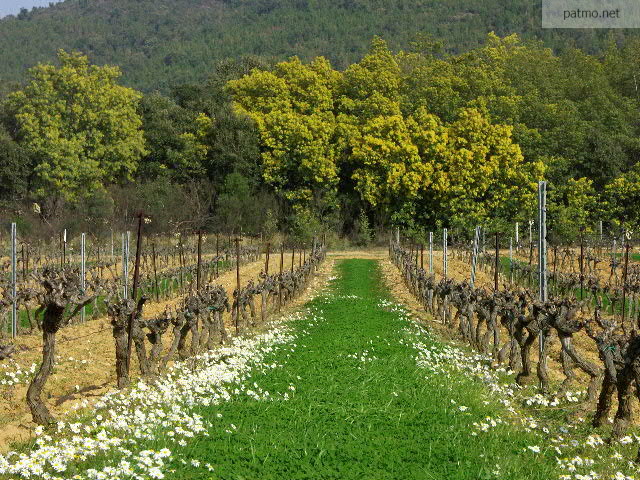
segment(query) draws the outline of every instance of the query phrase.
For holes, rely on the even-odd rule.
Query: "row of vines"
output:
[[[83,245],[81,258],[69,254],[64,244],[60,254],[34,256],[23,255],[14,257],[13,265],[5,268],[15,270],[16,260],[20,258],[21,276],[5,275],[0,282],[0,318],[4,342],[0,342],[0,362],[17,354],[16,344],[8,339],[10,310],[16,307],[22,331],[42,332],[42,360],[30,382],[26,398],[34,422],[44,426],[56,421],[42,397],[45,386],[53,371],[56,360],[56,338],[60,329],[73,327],[87,310],[90,314],[85,319],[108,315],[115,344],[114,366],[118,389],[126,388],[131,382],[132,358],[134,354],[140,377],[152,379],[167,371],[173,361],[186,359],[229,341],[232,335],[239,335],[267,321],[269,316],[296,298],[307,286],[325,255],[325,246],[315,241],[311,249],[293,249],[290,268],[285,268],[285,245],[279,245],[280,268],[278,273],[269,273],[270,243],[261,244],[228,238],[225,246],[216,236],[215,251],[206,251],[206,238],[201,232],[190,243],[188,238],[178,237],[169,241],[143,244],[139,233],[135,255],[129,256],[129,234],[123,235],[122,254],[119,259],[112,253],[100,259],[100,248],[95,249],[95,257],[87,256]],[[265,253],[264,267],[258,277],[241,283],[241,265],[260,260]],[[221,272],[236,269],[237,282],[230,299],[226,289],[216,281]],[[148,318],[144,315],[145,305],[173,298],[161,313]]]
[[[400,270],[405,284],[424,309],[472,347],[485,354],[495,363],[507,366],[515,375],[515,382],[522,386],[537,382],[542,396],[557,388],[556,396],[562,395],[583,378],[587,379],[587,405],[594,409],[592,427],[604,426],[615,406],[610,440],[618,440],[624,436],[632,421],[632,398],[640,395],[640,337],[638,333],[638,318],[637,297],[640,285],[636,267],[629,266],[629,250],[626,246],[619,278],[610,271],[619,268],[620,262],[614,252],[572,247],[556,248],[551,257],[552,270],[549,274],[551,295],[547,301],[541,301],[533,288],[536,274],[533,262],[520,259],[511,249],[508,256],[499,248],[497,238],[495,252],[485,252],[477,255],[478,267],[486,269],[495,281],[479,285],[471,281],[455,279],[444,270],[438,279],[434,273],[432,253],[428,257],[429,266],[425,269],[424,250],[416,247],[404,248],[397,242],[390,243],[389,254],[392,261]],[[473,263],[474,252],[464,245],[451,250],[451,256],[468,265]],[[560,366],[563,379],[558,386],[550,380],[550,358]],[[605,254],[610,260],[605,268],[598,268]]]

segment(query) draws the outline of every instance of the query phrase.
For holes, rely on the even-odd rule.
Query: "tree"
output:
[[[205,138],[213,127],[213,122],[207,115],[188,110],[178,105],[170,99],[156,93],[145,96],[142,100],[141,107],[145,139],[149,152],[140,162],[138,172],[139,177],[148,179],[167,174],[171,179],[183,182],[187,182],[205,173],[208,147],[205,143]]]
[[[263,176],[265,181],[273,187],[278,194],[293,204],[318,209],[321,203],[334,195],[338,178],[337,153],[334,138],[336,123],[333,111],[333,92],[338,74],[324,58],[317,58],[307,66],[295,57],[288,62],[279,63],[272,72],[254,70],[242,79],[230,81],[228,85],[234,97],[238,111],[247,115],[254,120],[260,135],[261,142]]]
[[[90,65],[87,57],[80,54],[60,51],[58,55],[60,67],[41,64],[29,70],[29,80],[24,88],[10,95],[9,101],[18,125],[18,138],[21,145],[34,159],[38,185],[36,196],[57,195],[69,201],[76,201],[92,190],[102,188],[105,183],[129,178],[136,169],[138,160],[146,153],[141,127],[143,122],[136,110],[141,96],[133,90],[116,84],[121,72],[117,67]]]
[[[31,162],[30,158],[23,148],[14,141],[4,129],[0,125],[0,202],[15,202],[22,198],[26,193],[29,172],[31,168]]]
[[[447,128],[447,155],[437,157],[434,165],[433,188],[426,193],[432,196],[433,206],[447,218],[451,225],[469,227],[489,220],[497,225],[502,221],[516,218],[524,212],[532,210],[535,204],[536,181],[543,178],[544,166],[541,162],[525,162],[518,145],[513,142],[511,137],[512,127],[505,125],[493,125],[480,111],[473,109],[465,109],[460,114],[459,118]]]
[[[558,240],[571,241],[578,239],[583,228],[587,233],[593,233],[593,228],[588,228],[596,226],[593,216],[597,209],[599,200],[595,191],[592,180],[583,177],[578,179],[569,179],[565,184],[553,185],[549,195],[548,215],[550,220],[550,228]]]
[[[613,226],[619,226],[629,230],[637,231],[640,226],[640,212],[637,207],[640,201],[640,165],[637,164],[632,170],[616,178],[605,187],[603,197],[605,209]]]

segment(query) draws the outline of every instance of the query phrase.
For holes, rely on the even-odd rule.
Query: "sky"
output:
[[[2,17],[11,14],[18,14],[21,8],[25,8],[30,9],[35,6],[48,6],[50,2],[55,3],[62,0],[0,0],[0,17]]]

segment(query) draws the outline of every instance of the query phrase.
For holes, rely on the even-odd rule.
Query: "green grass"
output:
[[[213,473],[174,460],[175,478],[240,480],[259,479],[369,479],[373,480],[428,479],[554,479],[553,455],[532,456],[523,452],[527,445],[536,445],[535,437],[506,425],[475,437],[470,435],[472,423],[505,414],[504,409],[490,398],[483,386],[462,376],[428,375],[416,366],[413,348],[401,343],[408,321],[398,314],[378,306],[380,300],[390,296],[382,284],[376,262],[368,260],[347,260],[338,265],[338,279],[332,282],[332,293],[312,301],[309,306],[324,318],[312,328],[302,319],[294,328],[310,330],[308,335],[302,335],[294,353],[285,354],[281,349],[272,359],[286,365],[266,374],[256,373],[254,380],[270,392],[286,392],[291,383],[297,388],[288,401],[258,402],[244,396],[218,406],[203,408],[198,411],[212,422],[209,438],[201,438],[176,451],[181,457],[195,459],[215,466]],[[347,355],[366,351],[377,359],[364,363]],[[158,449],[166,445],[161,441],[147,447]],[[468,406],[470,411],[463,413],[456,408],[460,405]],[[232,433],[225,433],[231,423],[238,428]],[[495,474],[496,463],[500,465],[500,475]],[[357,295],[346,300],[345,295]]]

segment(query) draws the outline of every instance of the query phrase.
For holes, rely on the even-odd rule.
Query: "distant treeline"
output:
[[[532,219],[537,179],[549,180],[549,228],[564,239],[576,238],[582,228],[593,231],[600,220],[611,230],[640,227],[640,181],[638,121],[640,41],[630,40],[620,47],[612,40],[595,56],[570,47],[557,54],[541,43],[490,34],[480,46],[453,55],[434,37],[418,36],[403,50],[394,50],[377,36],[360,59],[338,70],[323,56],[306,61],[295,58],[277,63],[255,56],[215,62],[205,81],[172,86],[169,93],[141,93],[125,86],[118,68],[93,66],[83,54],[60,52],[57,66],[41,65],[29,71],[25,82],[7,90],[0,115],[0,196],[6,220],[18,218],[23,231],[46,234],[63,227],[96,231],[130,221],[134,212],[145,209],[157,231],[203,228],[257,233],[279,229],[301,238],[329,230],[366,242],[374,233],[398,224],[420,233],[415,225],[445,226],[465,232],[478,222],[492,229],[509,229],[514,221]]]

